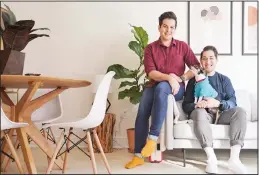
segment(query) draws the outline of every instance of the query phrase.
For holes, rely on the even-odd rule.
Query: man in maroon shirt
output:
[[[173,38],[177,24],[177,16],[172,12],[164,12],[159,18],[159,24],[158,29],[160,33],[160,36],[158,40],[148,45],[144,51],[144,65],[146,73],[151,80],[144,90],[139,106],[137,117],[135,123],[135,149],[134,151],[135,155],[132,161],[126,164],[124,168],[133,168],[144,163],[144,157],[150,156],[155,149],[158,137],[167,112],[167,107],[168,95],[172,93],[177,101],[181,100],[183,97],[185,89],[184,81],[194,77],[193,73],[190,70],[185,73],[185,63],[188,67],[193,66],[199,66],[200,64],[193,52],[185,42],[177,40]],[[148,133],[149,127],[149,118],[151,114],[152,116],[150,131]]]

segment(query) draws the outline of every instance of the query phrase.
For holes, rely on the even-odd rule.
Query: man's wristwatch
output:
[[[222,109],[223,105],[222,101],[220,101],[219,108],[220,109]]]
[[[180,76],[180,78],[183,82],[187,80],[186,79],[185,76],[181,75],[183,76]]]

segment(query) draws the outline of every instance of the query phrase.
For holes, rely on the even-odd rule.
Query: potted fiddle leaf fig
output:
[[[139,104],[145,85],[147,84],[149,80],[144,70],[144,50],[148,43],[148,35],[147,33],[142,27],[138,26],[134,26],[130,25],[132,29],[131,32],[133,33],[135,40],[129,42],[128,45],[129,49],[130,49],[135,52],[138,58],[139,63],[137,67],[135,69],[131,69],[127,68],[122,65],[118,64],[114,64],[108,67],[107,72],[112,71],[116,73],[114,77],[115,79],[119,79],[123,80],[120,84],[119,89],[123,89],[119,92],[118,97],[119,100],[123,99],[128,98],[131,103],[135,105]],[[133,152],[134,150],[134,134],[135,136],[134,128],[128,128],[127,131],[128,140],[129,148],[129,152]]]
[[[26,47],[29,42],[39,37],[49,37],[49,35],[45,34],[38,34],[32,33],[39,30],[50,30],[47,28],[41,28],[33,29],[35,22],[34,20],[21,20],[17,21],[15,15],[7,5],[5,5],[7,9],[5,9],[1,7],[1,20],[3,23],[1,22],[1,43],[0,58],[1,56],[0,63],[0,73],[3,74],[21,75],[23,74],[23,70],[25,57],[25,53],[20,51],[22,51]]]

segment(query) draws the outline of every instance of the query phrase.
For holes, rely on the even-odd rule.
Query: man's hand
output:
[[[207,108],[210,108],[219,107],[220,103],[221,102],[211,97],[205,97],[204,99],[207,103]]]
[[[207,108],[207,101],[203,100],[202,100],[196,104],[195,107],[196,108]]]
[[[178,76],[173,73],[168,74],[170,75],[178,81],[179,83],[182,82],[182,79]]]
[[[177,80],[171,76],[170,75],[168,81],[172,89],[172,94],[175,95],[179,92],[180,86]]]

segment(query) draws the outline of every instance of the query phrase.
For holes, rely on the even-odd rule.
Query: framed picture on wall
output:
[[[257,29],[258,25],[257,14],[258,16],[257,2],[242,2],[242,55],[257,55]]]
[[[232,55],[232,2],[190,2],[189,0],[188,5],[188,43],[192,49],[195,55],[199,55],[204,47],[208,45],[211,45],[216,47],[220,55]]]

